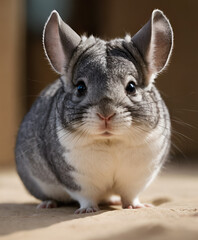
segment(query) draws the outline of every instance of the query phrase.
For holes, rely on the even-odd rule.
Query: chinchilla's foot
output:
[[[151,204],[145,203],[141,203],[138,198],[136,198],[131,202],[133,203],[131,203],[127,201],[122,201],[122,207],[125,209],[135,209],[142,208],[151,207],[155,207]]]
[[[80,208],[75,211],[74,214],[91,213],[92,213],[96,212],[100,210],[98,207],[88,207],[86,208]]]
[[[48,200],[41,202],[37,207],[37,209],[46,208],[57,208],[58,206],[57,202],[52,200]]]
[[[136,205],[130,204],[127,206],[123,206],[123,208],[128,209],[135,209],[142,208],[151,207],[155,207],[151,204],[145,203],[140,203]]]

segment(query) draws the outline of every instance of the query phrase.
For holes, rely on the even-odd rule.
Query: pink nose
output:
[[[109,121],[117,114],[115,113],[114,113],[110,115],[107,117],[105,117],[99,113],[97,113],[98,117],[102,120]]]

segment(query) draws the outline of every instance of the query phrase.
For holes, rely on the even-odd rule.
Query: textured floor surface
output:
[[[119,206],[115,207],[111,206],[102,207],[102,211],[90,214],[74,215],[73,213],[77,207],[76,205],[54,209],[36,209],[37,201],[27,193],[14,170],[8,170],[2,169],[0,172],[0,239],[13,240],[23,239],[27,240],[32,239],[39,239],[46,240],[57,239],[102,240],[123,240],[133,239],[137,240],[141,239],[154,240],[198,240],[198,166],[191,166],[189,163],[187,167],[183,167],[179,166],[172,168],[167,167],[163,172],[148,189],[140,197],[143,202],[153,203],[156,207],[133,210],[128,209],[124,210]]]

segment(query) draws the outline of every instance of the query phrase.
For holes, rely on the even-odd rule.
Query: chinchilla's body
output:
[[[98,211],[98,203],[109,199],[113,194],[121,197],[122,207],[127,208],[135,208],[149,206],[139,202],[138,195],[155,177],[166,159],[170,145],[170,121],[168,111],[159,93],[154,84],[154,79],[158,73],[162,71],[168,62],[172,49],[172,42],[173,36],[171,27],[167,19],[160,10],[155,10],[150,21],[133,37],[128,36],[124,39],[117,39],[107,42],[92,36],[88,38],[84,37],[80,38],[71,28],[62,21],[57,12],[53,12],[47,22],[44,32],[44,46],[46,54],[53,68],[61,75],[60,79],[49,86],[41,93],[22,123],[18,134],[16,148],[16,160],[18,172],[24,184],[31,194],[44,201],[39,207],[54,207],[56,202],[67,202],[75,199],[80,203],[80,207],[75,213]]]

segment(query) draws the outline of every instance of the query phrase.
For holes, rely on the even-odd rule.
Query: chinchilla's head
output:
[[[79,132],[99,138],[111,138],[114,136],[124,136],[139,127],[146,126],[152,129],[159,116],[155,106],[160,97],[157,93],[153,84],[155,78],[166,66],[168,62],[172,51],[173,41],[173,34],[171,26],[168,20],[160,10],[154,10],[150,20],[133,37],[127,36],[123,39],[117,39],[109,41],[104,41],[93,36],[87,37],[81,37],[66,24],[62,20],[56,11],[52,12],[44,28],[43,42],[46,55],[53,69],[61,75],[62,89],[58,101],[58,107],[62,124],[68,131]]]

